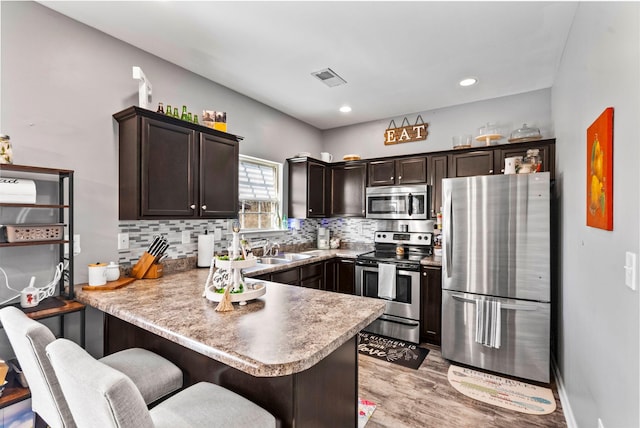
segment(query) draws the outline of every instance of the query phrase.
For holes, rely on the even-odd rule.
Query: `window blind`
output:
[[[241,160],[239,166],[239,200],[268,201],[278,201],[277,181],[276,174],[276,168],[272,166],[246,160]]]

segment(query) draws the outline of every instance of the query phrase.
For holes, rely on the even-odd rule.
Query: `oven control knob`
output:
[[[383,238],[386,238],[386,234],[383,234]]]
[[[422,240],[422,236],[418,236],[418,240]]]

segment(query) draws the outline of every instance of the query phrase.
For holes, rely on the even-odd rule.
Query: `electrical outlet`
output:
[[[637,267],[636,269],[637,263],[637,255],[632,252],[626,252],[625,257],[625,267],[624,265],[625,273],[625,284],[632,290],[636,291],[636,287]]]
[[[182,244],[189,244],[191,240],[190,231],[182,231]]]
[[[604,426],[601,419],[599,417],[598,419],[598,428],[604,428]]]
[[[117,245],[118,250],[125,250],[129,249],[129,234],[127,233],[119,233],[118,236],[118,247]]]
[[[218,241],[222,239],[222,230],[218,228],[217,227],[214,231],[214,238],[217,242]]]
[[[73,252],[75,257],[81,253],[80,240],[80,235],[78,234],[74,234],[74,247]]]

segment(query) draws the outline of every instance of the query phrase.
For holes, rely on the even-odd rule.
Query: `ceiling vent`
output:
[[[332,70],[329,68],[327,68],[310,74],[314,76],[328,86],[333,87],[343,85],[348,83],[338,75]]]

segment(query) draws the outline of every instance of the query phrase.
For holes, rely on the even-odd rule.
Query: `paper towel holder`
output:
[[[215,247],[214,235],[208,233],[208,230],[205,230],[204,235],[198,235],[197,263],[197,267],[210,267],[213,259]]]

